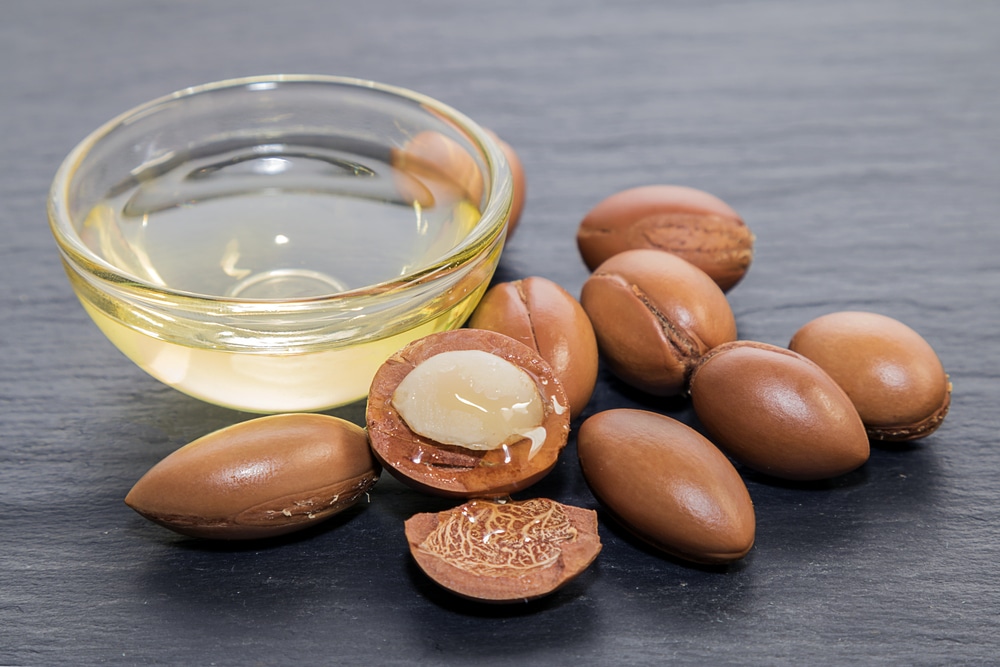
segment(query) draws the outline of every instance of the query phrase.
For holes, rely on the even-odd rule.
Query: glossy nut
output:
[[[601,549],[596,512],[562,504],[548,499],[531,499],[523,501],[498,502],[487,500],[474,500],[448,511],[415,515],[405,522],[405,530],[411,553],[422,570],[433,580],[445,588],[465,598],[496,603],[521,602],[541,597],[555,591],[580,574],[594,561]]]
[[[509,164],[512,180],[512,202],[507,234],[509,238],[519,225],[526,199],[526,178],[522,162],[519,156],[510,144],[502,139],[494,132],[486,130],[500,147]]]
[[[566,391],[572,417],[579,415],[590,399],[596,384],[598,369],[598,348],[593,328],[587,315],[577,300],[558,284],[541,277],[530,277],[525,279],[495,285],[488,290],[467,323],[470,328],[491,330],[507,335],[533,348],[550,364]]]
[[[593,325],[600,350],[612,371],[628,384],[654,395],[667,396],[682,392],[691,369],[709,349],[736,339],[737,334],[734,316],[724,293],[704,272],[676,256],[656,250],[638,249],[618,253],[599,266],[582,287],[581,302]]]
[[[132,488],[124,502],[146,518],[182,534],[213,539],[254,539],[278,535],[309,527],[353,505],[375,484],[380,470],[370,451],[364,429],[336,417],[314,414],[283,414],[254,419],[210,433],[173,452],[147,472]]]
[[[693,371],[690,384],[691,397],[696,414],[714,442],[743,464],[771,476],[793,480],[818,480],[847,473],[864,464],[869,456],[869,443],[861,419],[846,393],[817,365],[795,352],[763,343],[740,341],[721,346],[708,353]]]
[[[671,418],[651,412],[629,409],[615,409],[593,415],[582,424],[578,437],[578,451],[583,473],[595,496],[619,522],[641,539],[674,556],[700,563],[724,563],[742,558],[752,547],[755,537],[755,515],[749,494],[739,474],[721,451],[695,430]]]
[[[843,388],[854,404],[871,438],[879,440],[905,441],[928,436],[940,426],[950,406],[951,385],[939,359],[927,341],[911,328],[893,318],[873,313],[848,311],[824,315],[804,325],[791,339],[790,348],[817,363]]]
[[[554,466],[568,438],[570,413],[565,392],[548,363],[534,350],[505,335],[486,330],[460,329],[433,334],[413,342],[387,360],[376,373],[368,398],[367,419],[369,437],[375,455],[395,477],[419,490],[438,495],[467,498],[503,496],[528,487],[546,475]],[[443,442],[440,436],[430,437],[417,432],[421,427],[407,423],[394,401],[406,378],[439,355],[457,351],[470,351],[487,353],[523,371],[538,392],[541,411],[539,433],[529,436],[511,433],[503,445],[487,449],[472,449],[464,445]],[[449,412],[445,407],[437,423],[444,429],[468,423],[481,414],[493,422],[500,420],[495,407],[479,410],[474,404],[487,402],[488,397],[478,394],[477,389],[458,399],[468,409]],[[417,392],[428,396],[428,410],[435,409],[440,388],[432,384]],[[480,379],[467,378],[469,384],[480,384]],[[513,411],[517,408],[511,403],[505,409]],[[482,382],[489,387],[489,377]],[[442,375],[442,382],[450,379]]]
[[[612,256],[625,250],[639,248],[657,249],[675,254],[705,271],[726,292],[742,279],[752,262],[754,237],[740,216],[723,201],[708,193],[684,186],[652,185],[625,190],[608,197],[592,209],[581,222],[577,235],[577,244],[584,261],[591,271]]]

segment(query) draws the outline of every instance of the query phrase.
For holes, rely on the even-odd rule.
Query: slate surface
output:
[[[1000,3],[975,1],[721,2],[448,2],[145,2],[35,0],[0,3],[0,285],[0,664],[568,664],[988,664],[999,648],[1000,458],[997,448],[1000,346]],[[199,435],[250,416],[197,402],[155,382],[125,360],[85,317],[63,276],[43,213],[47,187],[62,157],[92,129],[125,109],[172,90],[227,77],[276,72],[340,73],[401,85],[440,98],[497,131],[519,150],[529,177],[529,200],[522,227],[506,249],[498,279],[545,275],[577,294],[586,274],[573,242],[577,222],[598,200],[620,189],[653,182],[686,184],[714,192],[740,211],[758,236],[756,260],[746,280],[729,294],[742,337],[783,345],[807,319],[837,309],[869,309],[897,317],[920,331],[940,354],[955,386],[953,409],[940,432],[912,447],[876,448],[864,469],[829,483],[795,487],[746,476],[758,515],[757,546],[742,563],[722,569],[692,567],[649,552],[606,521],[601,528],[605,548],[596,566],[566,589],[540,602],[500,609],[459,602],[427,581],[406,555],[401,522],[412,513],[444,506],[384,478],[361,509],[331,525],[280,543],[219,547],[186,540],[145,522],[121,503],[130,485],[158,459]],[[656,401],[629,391],[605,373],[588,413],[619,406],[642,406],[695,423],[685,401]],[[531,492],[594,508],[571,442],[562,463]],[[359,420],[360,405],[335,412]]]

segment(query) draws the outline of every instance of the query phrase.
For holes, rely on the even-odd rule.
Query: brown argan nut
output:
[[[722,452],[697,431],[667,416],[635,409],[615,409],[594,414],[581,425],[578,436],[578,449],[581,466],[588,484],[599,501],[629,531],[660,550],[683,559],[703,563],[724,563],[738,560],[748,553],[755,540],[755,514],[750,496],[740,475]]]
[[[468,327],[476,329],[485,329],[505,334],[533,348],[551,365],[567,394],[572,417],[576,417],[588,403],[595,387],[598,373],[598,348],[593,328],[587,315],[577,300],[558,284],[541,277],[531,277],[495,285],[488,290],[469,320]]]
[[[352,423],[330,416],[315,414],[283,414],[253,419],[210,433],[173,452],[153,467],[134,485],[124,502],[146,518],[184,535],[217,539],[255,539],[279,535],[310,527],[355,504],[378,480],[380,468],[371,454],[364,429]]]
[[[869,457],[869,442],[862,422],[848,396],[824,370],[801,355],[781,347],[750,341],[739,341],[720,346],[705,355],[691,376],[690,391],[695,412],[714,442],[744,465],[771,476],[793,480],[819,480],[847,473],[863,465]]]
[[[950,406],[951,384],[936,353],[923,337],[911,328],[895,319],[875,313],[846,311],[824,315],[804,325],[791,339],[790,348],[817,363],[843,388],[854,404],[871,438],[876,440],[905,441],[921,438],[934,432],[944,420]]]
[[[512,179],[512,202],[507,231],[508,238],[513,234],[519,224],[526,200],[526,178],[522,163],[518,155],[511,145],[502,139],[494,131],[486,130],[500,147],[509,165]]]
[[[503,334],[485,330],[462,329],[432,334],[417,340],[390,357],[376,372],[369,395],[367,410],[368,433],[375,456],[395,477],[421,491],[451,497],[498,497],[523,489],[541,479],[553,468],[568,438],[570,413],[565,392],[550,365],[533,349]]]
[[[520,602],[538,598],[553,592],[579,575],[594,561],[601,549],[595,512],[544,499],[500,502],[480,498],[444,512],[417,514],[405,522],[405,531],[412,555],[422,570],[439,585],[465,598],[494,603]]]
[[[591,271],[613,255],[628,249],[647,248],[662,250],[679,256],[705,271],[724,291],[728,291],[743,278],[752,261],[754,237],[740,216],[724,202],[711,194],[689,187],[665,185],[651,185],[626,190],[610,196],[596,205],[583,219],[577,232],[577,244],[584,261]]]
[[[424,209],[434,206],[437,200],[453,201],[461,199],[468,200],[477,210],[480,205],[483,193],[483,171],[472,156],[458,142],[439,132],[427,130],[419,133],[409,139],[403,147],[391,150],[391,164],[401,172],[397,176],[397,187],[403,197],[418,202]]]
[[[625,382],[652,395],[667,396],[682,393],[692,366],[711,348],[737,339],[735,319],[724,293],[703,271],[674,255],[655,250],[637,249],[618,253],[599,266],[583,285],[581,303],[593,325],[600,350],[612,371]]]

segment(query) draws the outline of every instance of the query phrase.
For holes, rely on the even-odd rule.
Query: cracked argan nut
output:
[[[711,442],[692,428],[667,416],[635,409],[614,409],[594,414],[581,425],[578,436],[578,450],[582,471],[594,495],[622,525],[642,540],[665,552],[686,560],[702,563],[726,563],[740,559],[749,552],[755,540],[755,515],[751,499],[742,478],[724,454]]]
[[[650,394],[661,396],[677,395],[683,391],[691,369],[708,350],[737,338],[735,318],[724,293],[703,271],[676,256],[656,250],[636,249],[618,253],[599,266],[583,285],[581,303],[593,325],[600,350],[612,371],[625,382]]]
[[[439,585],[464,598],[495,603],[520,602],[538,598],[553,592],[581,574],[595,560],[601,549],[596,512],[544,499],[500,502],[479,498],[447,511],[417,514],[405,522],[405,532],[412,555],[422,570]]]
[[[470,328],[491,330],[507,335],[533,348],[549,363],[565,389],[572,417],[576,417],[588,403],[595,387],[598,373],[598,350],[593,328],[587,315],[577,300],[558,284],[541,277],[530,277],[524,279],[495,285],[488,290],[467,323]]]
[[[764,343],[741,341],[720,346],[707,353],[694,370],[690,382],[690,393],[696,414],[714,442],[741,463],[760,472],[779,478],[808,481],[829,478],[850,472],[864,464],[869,456],[869,441],[860,418],[849,397],[832,378],[815,363],[792,351]]]
[[[871,439],[894,441],[914,440],[931,434],[940,426],[950,407],[951,385],[938,356],[922,336],[902,322],[877,313],[846,311],[824,315],[809,322],[793,335],[789,347],[819,365],[843,388],[854,404]]]
[[[752,262],[754,237],[740,216],[722,200],[706,192],[687,187],[667,185],[651,185],[629,189],[615,194],[597,204],[583,219],[577,232],[577,245],[585,263],[591,271],[613,255],[628,249],[647,248],[665,251],[680,256],[704,271],[726,292],[742,279]]]
[[[554,466],[568,439],[570,414],[566,394],[549,364],[534,350],[508,336],[487,330],[460,329],[432,334],[416,340],[389,358],[376,372],[368,397],[367,416],[368,433],[374,454],[392,475],[413,487],[432,494],[460,498],[502,496],[526,488],[546,475]]]
[[[364,430],[357,425],[335,417],[316,414],[282,414],[253,419],[210,433],[173,452],[153,467],[134,485],[124,502],[146,518],[184,535],[217,539],[253,539],[271,537],[310,527],[355,504],[379,479],[379,466],[372,456]]]

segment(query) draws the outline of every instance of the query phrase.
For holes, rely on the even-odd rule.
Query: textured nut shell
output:
[[[467,498],[505,495],[527,487],[539,480],[553,468],[568,438],[570,414],[564,390],[548,363],[534,350],[503,334],[484,330],[460,329],[432,334],[413,342],[387,360],[376,372],[368,398],[367,415],[368,433],[375,456],[398,479],[418,489],[438,495]],[[391,404],[392,395],[402,379],[421,362],[439,353],[453,350],[482,350],[496,355],[514,364],[534,378],[544,404],[546,439],[533,458],[527,458],[532,444],[526,438],[508,447],[510,462],[504,461],[506,454],[502,449],[479,451],[438,443],[412,432]]]
[[[939,358],[927,341],[911,328],[895,319],[875,313],[846,311],[821,316],[804,325],[791,339],[790,348],[817,363],[843,388],[854,404],[871,438],[898,441],[912,440],[929,435],[940,426],[950,406],[951,385]]]
[[[675,254],[705,271],[726,292],[742,279],[752,262],[754,237],[740,216],[722,200],[706,192],[684,186],[652,185],[622,191],[603,200],[586,215],[578,228],[577,245],[586,264],[591,271],[612,256],[625,250],[639,248],[657,249]]]
[[[444,512],[418,514],[405,521],[405,531],[411,553],[423,571],[441,586],[465,598],[497,603],[526,601],[552,593],[582,573],[595,560],[601,549],[598,531],[597,515],[594,511],[565,505],[546,499],[519,502],[511,501],[503,504],[486,501],[472,501],[476,503],[489,502],[495,513],[504,514],[530,503],[556,509],[566,517],[573,533],[572,539],[558,542],[553,549],[559,553],[553,561],[537,567],[523,567],[522,564],[531,564],[532,553],[511,553],[510,558],[516,564],[505,569],[504,574],[486,574],[475,556],[475,549],[466,544],[467,538],[456,531],[448,531],[454,548],[445,558],[421,548],[427,538],[443,524],[463,516],[465,505]]]
[[[470,318],[468,326],[475,329],[485,329],[505,334],[533,348],[549,363],[565,389],[573,417],[577,416],[588,403],[595,387],[598,373],[598,352],[596,338],[588,316],[577,300],[558,284],[541,277],[531,277],[521,280],[497,284],[489,289]]]
[[[584,283],[580,301],[593,325],[600,349],[612,371],[627,383],[651,394],[665,396],[681,393],[693,365],[711,348],[736,339],[737,333],[735,319],[724,293],[704,272],[676,256],[656,250],[639,249],[621,252],[604,262]]]
[[[584,422],[578,433],[578,452],[585,478],[598,500],[631,532],[661,550],[684,559],[705,563],[723,563],[743,558],[752,546],[755,538],[755,514],[750,496],[740,475],[721,451],[695,430],[671,418],[651,412],[629,409],[615,409],[593,415]]]
[[[690,382],[691,399],[697,415],[715,443],[748,467],[773,476],[793,480],[818,480],[850,472],[865,463],[869,456],[869,443],[863,424],[848,396],[820,367],[797,353],[772,345],[747,341],[741,341],[721,346],[708,353],[695,369]]]
[[[512,180],[512,201],[507,233],[508,237],[512,235],[519,224],[526,200],[526,178],[522,163],[518,155],[511,145],[502,139],[494,132],[486,130],[500,147],[506,158],[510,168]]]
[[[210,433],[173,452],[148,471],[134,486],[124,501],[144,517],[185,535],[219,539],[253,539],[278,535],[309,527],[353,505],[379,478],[379,466],[371,454],[364,429],[336,417],[314,414],[283,414],[254,419]]]

